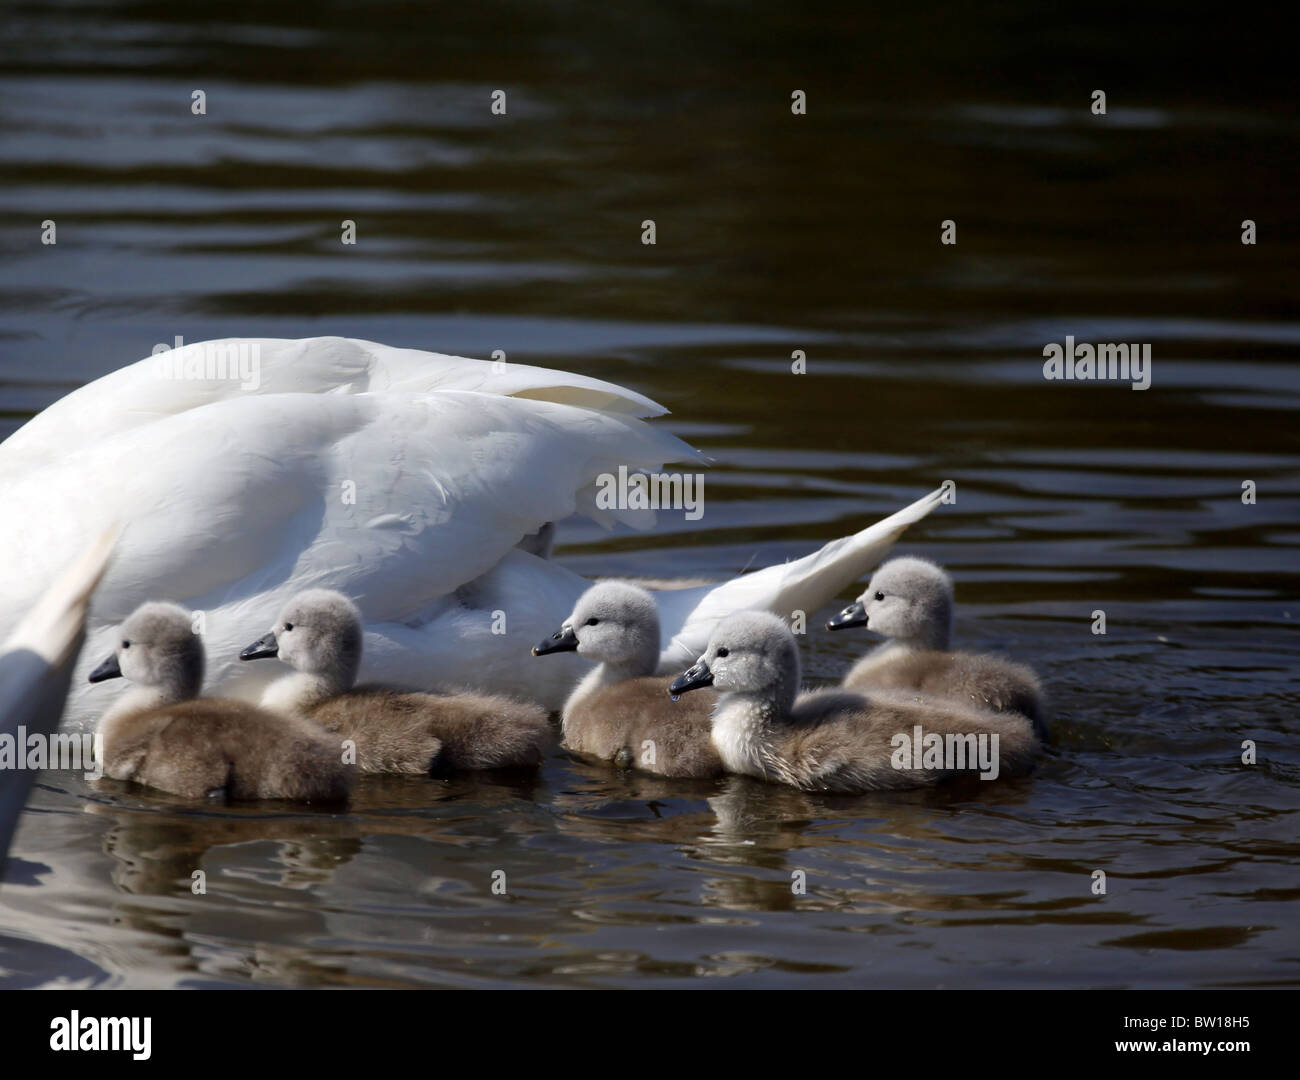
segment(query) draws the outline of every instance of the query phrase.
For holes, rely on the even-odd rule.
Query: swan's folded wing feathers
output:
[[[632,468],[656,468],[668,459],[694,456],[694,451],[675,437],[636,420],[553,403],[451,391],[413,399],[400,408],[386,396],[384,409],[373,421],[383,431],[361,430],[333,446],[332,472],[338,486],[353,478],[355,505],[327,509],[319,545],[301,555],[298,569],[311,577],[327,577],[343,558],[355,561],[347,577],[368,618],[400,618],[418,603],[445,595],[490,570],[524,537],[548,521],[559,520],[582,508],[596,517],[630,518],[616,507],[608,511],[586,505],[580,494],[600,476],[625,464]],[[375,445],[380,438],[390,440],[385,454],[375,456]],[[635,523],[652,524],[643,514]]]
[[[121,433],[226,400],[289,393],[321,395],[378,392],[426,393],[435,390],[471,390],[489,394],[552,401],[635,417],[661,416],[666,410],[647,397],[609,382],[558,370],[479,360],[338,337],[301,339],[224,339],[195,343],[161,351],[90,382],[52,404],[0,444],[0,480],[57,461],[69,453]]]
[[[908,506],[854,534],[831,541],[808,556],[737,577],[720,585],[655,592],[664,628],[680,627],[665,643],[660,663],[670,667],[690,663],[703,652],[714,627],[730,613],[743,610],[768,610],[789,618],[796,609],[810,615],[877,565],[908,527],[925,516],[942,502],[943,489],[938,489]]]
[[[452,391],[428,395],[277,395],[224,401],[142,428],[131,429],[16,480],[7,491],[5,550],[12,568],[25,568],[0,587],[7,611],[22,611],[36,586],[36,567],[66,562],[74,546],[109,520],[127,521],[118,560],[105,582],[98,610],[123,618],[140,602],[162,592],[178,602],[226,603],[293,581],[297,588],[326,584],[377,603],[376,617],[393,617],[432,597],[442,596],[491,569],[526,534],[575,510],[579,491],[618,466],[651,467],[695,452],[672,435],[638,420],[547,402]]]
[[[291,593],[310,587],[334,587],[359,601],[368,622],[419,622],[427,608],[496,567],[525,535],[571,514],[582,502],[580,495],[602,472],[651,467],[696,453],[673,435],[632,417],[606,414],[557,403],[461,391],[428,394],[282,394],[225,400],[119,433],[13,480],[5,490],[6,511],[0,541],[8,559],[0,569],[0,625],[31,605],[50,568],[69,562],[81,540],[111,521],[126,521],[116,560],[96,597],[89,639],[91,654],[107,648],[109,628],[145,600],[164,597],[204,612],[211,674],[220,682],[251,630],[264,631]]]
[[[663,415],[667,410],[650,398],[610,382],[559,370],[509,362],[485,361],[412,349],[403,349],[372,342],[347,339],[347,343],[363,350],[372,358],[370,390],[386,389],[416,392],[457,389],[555,402],[600,411],[644,418]]]

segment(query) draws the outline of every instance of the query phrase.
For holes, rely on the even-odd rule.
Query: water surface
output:
[[[144,3],[12,5],[0,47],[0,437],[69,390],[180,337],[343,335],[560,367],[628,384],[670,406],[669,426],[716,458],[700,522],[668,514],[651,536],[566,525],[557,555],[584,574],[725,575],[807,552],[953,479],[960,497],[909,532],[903,549],[943,561],[958,579],[960,644],[1007,652],[1039,669],[1050,693],[1056,743],[1032,779],[918,795],[826,799],[749,781],[672,783],[600,769],[555,752],[536,776],[366,781],[347,814],[271,805],[195,807],[133,787],[47,773],[33,794],[0,895],[0,986],[1000,986],[1276,986],[1300,984],[1300,742],[1294,726],[1300,652],[1300,372],[1292,205],[1300,139],[1282,34],[1234,42],[1177,15],[1054,31],[1029,3],[998,4],[972,15],[717,5],[625,17],[580,5],[497,3],[466,13],[379,3],[334,4],[305,27],[297,4],[228,5],[219,22]],[[1152,344],[1152,389],[1043,381],[1042,347],[1065,338]],[[867,640],[812,632],[804,654],[811,682],[834,681]],[[1086,108],[1096,86],[1110,89],[1105,119]],[[789,113],[794,88],[809,92],[808,116]],[[508,90],[506,117],[487,111],[495,88]],[[938,243],[942,219],[957,222],[957,246]],[[1239,243],[1244,218],[1257,221],[1259,244]],[[357,222],[357,246],[339,244],[343,219]],[[57,222],[57,246],[38,243],[43,220]],[[193,89],[207,92],[207,115],[190,114]],[[639,243],[644,219],[656,220],[657,245]],[[808,374],[791,374],[792,350],[807,352]],[[1239,763],[1246,739],[1258,745],[1258,765]]]

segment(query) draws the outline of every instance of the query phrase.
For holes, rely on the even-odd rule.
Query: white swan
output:
[[[211,685],[218,693],[255,699],[272,673],[237,661],[249,626],[267,626],[290,596],[309,587],[335,588],[356,600],[368,621],[362,679],[425,687],[466,686],[510,694],[558,709],[582,668],[571,655],[541,665],[524,662],[530,647],[568,613],[591,582],[518,545],[550,524],[577,511],[603,523],[650,527],[653,512],[598,508],[594,488],[600,474],[703,460],[690,446],[641,419],[665,411],[648,399],[614,385],[564,372],[426,353],[340,338],[199,343],[113,372],[59,400],[0,445],[0,634],[31,605],[41,585],[83,539],[114,519],[127,522],[112,566],[95,598],[88,630],[89,655],[111,648],[111,629],[146,599],[166,598],[205,613]],[[884,520],[796,561],[711,586],[658,592],[665,664],[682,665],[699,655],[718,619],[744,608],[814,611],[871,569],[907,526],[939,504],[938,491]],[[103,706],[89,700],[81,662],[64,723],[84,728]],[[214,366],[233,351],[257,357],[255,379],[233,362],[235,378],[222,378]]]

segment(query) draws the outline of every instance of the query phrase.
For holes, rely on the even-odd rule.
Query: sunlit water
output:
[[[1300,520],[1300,329],[1294,302],[1295,249],[1287,234],[1300,136],[1293,113],[1272,106],[1268,54],[1193,82],[1118,32],[1053,41],[1004,6],[979,33],[895,16],[867,31],[781,13],[617,18],[523,4],[492,17],[344,5],[295,30],[296,6],[245,9],[231,26],[191,22],[162,4],[17,8],[0,38],[0,435],[72,388],[175,339],[332,334],[563,367],[627,384],[668,404],[670,427],[714,456],[700,522],[668,514],[651,536],[566,525],[558,557],[586,574],[728,575],[808,551],[954,479],[959,499],[910,531],[903,548],[942,561],[959,581],[958,641],[1032,663],[1048,685],[1056,742],[1033,778],[914,796],[822,799],[748,780],[676,784],[594,767],[555,752],[537,775],[365,782],[347,814],[307,812],[291,806],[199,806],[62,772],[41,778],[0,893],[0,986],[1039,986],[1294,985],[1300,982],[1300,744],[1295,727]],[[1152,389],[1043,381],[1042,348],[1066,336],[1153,345]],[[811,682],[831,682],[868,642],[813,629],[803,653]],[[1103,120],[1060,65],[1084,57],[1118,88]],[[1126,80],[1118,59],[1135,50],[1156,59]],[[809,90],[809,115],[790,115],[792,88]],[[508,115],[490,116],[489,93],[508,88]],[[941,220],[957,221],[958,245],[939,244]],[[1239,243],[1244,218],[1258,221],[1259,244]],[[357,222],[358,245],[339,243],[342,220]],[[192,89],[207,92],[207,115],[190,114]],[[56,221],[58,245],[39,243],[43,220]],[[792,350],[806,350],[808,374],[791,374]],[[643,220],[656,220],[657,245],[640,244]],[[1256,742],[1258,764],[1241,765],[1242,741]]]

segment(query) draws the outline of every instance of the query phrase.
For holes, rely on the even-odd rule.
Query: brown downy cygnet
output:
[[[1015,713],[998,714],[942,699],[917,699],[897,693],[858,694],[834,690],[800,694],[800,662],[795,638],[782,620],[768,613],[748,612],[729,616],[718,625],[701,660],[670,684],[675,694],[710,685],[722,693],[712,719],[712,739],[727,770],[812,791],[850,793],[922,787],[960,776],[1016,775],[1029,770],[1039,745],[1028,719]]]
[[[532,649],[534,656],[570,650],[598,665],[579,682],[562,708],[563,741],[567,749],[667,777],[715,777],[724,772],[710,737],[710,714],[717,697],[712,692],[676,702],[668,696],[664,678],[655,676],[660,656],[660,627],[656,603],[648,591],[626,582],[610,581],[594,585],[583,594],[561,629]]]
[[[102,717],[97,731],[103,736],[104,773],[114,779],[131,780],[168,792],[192,798],[223,794],[236,799],[342,800],[348,796],[356,770],[344,763],[339,740],[302,718],[281,716],[240,700],[198,698],[205,668],[202,641],[193,631],[191,613],[172,603],[144,603],[123,623],[118,648],[88,676],[90,683],[123,676],[135,684]]]
[[[1027,667],[994,655],[949,651],[953,613],[953,587],[950,577],[936,564],[916,557],[900,557],[888,561],[877,569],[862,596],[825,624],[830,631],[863,626],[888,639],[857,662],[844,677],[841,685],[850,690],[910,690],[926,695],[953,699],[998,712],[1016,712],[1029,718],[1040,738],[1047,739],[1041,689],[1034,673]]]
[[[333,590],[315,589],[300,593],[283,607],[272,631],[239,653],[243,661],[277,656],[296,670],[270,684],[263,693],[262,707],[286,714],[301,714],[354,744],[361,772],[421,774],[437,771],[476,770],[538,765],[551,738],[549,719],[543,708],[502,696],[474,692],[440,693],[408,692],[374,686],[354,687],[363,649],[363,623],[358,609],[348,598]]]

